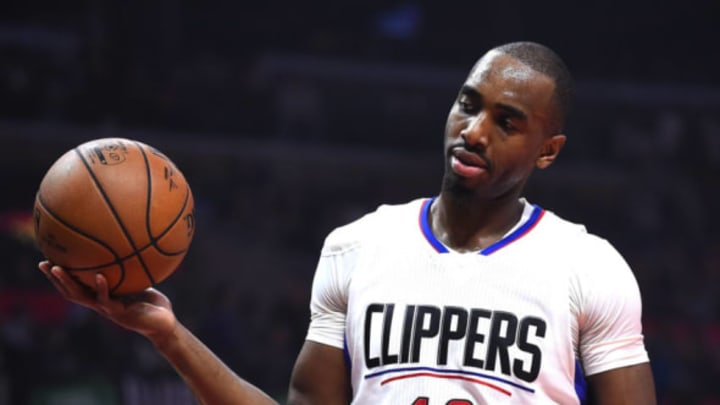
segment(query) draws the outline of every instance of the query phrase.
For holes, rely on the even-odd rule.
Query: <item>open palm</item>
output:
[[[150,338],[156,338],[171,333],[177,323],[170,300],[163,293],[151,288],[137,294],[120,297],[110,297],[107,280],[100,273],[96,277],[95,291],[79,283],[68,273],[60,267],[46,261],[39,263],[40,270],[44,273],[62,295],[70,301],[89,308],[97,312],[123,327],[141,334]]]

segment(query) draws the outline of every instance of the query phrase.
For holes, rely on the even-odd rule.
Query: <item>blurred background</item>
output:
[[[643,295],[645,332],[661,404],[720,404],[720,240],[718,210],[720,163],[720,4],[716,1],[663,2],[631,0],[619,4],[561,1],[552,6],[538,1],[491,2],[385,1],[310,2],[152,1],[7,0],[0,3],[0,168],[4,185],[0,213],[0,404],[194,404],[183,384],[146,341],[61,298],[35,268],[40,256],[33,243],[30,218],[34,195],[44,173],[62,153],[87,140],[109,136],[133,138],[151,144],[170,156],[186,175],[198,204],[196,237],[181,269],[159,287],[173,299],[177,315],[238,373],[283,401],[290,371],[308,325],[309,287],[325,234],[383,203],[397,203],[438,193],[441,174],[443,128],[449,108],[470,67],[488,48],[514,40],[533,40],[550,46],[564,58],[578,81],[577,103],[568,127],[569,143],[555,166],[531,179],[528,198],[612,241],[633,267]]]

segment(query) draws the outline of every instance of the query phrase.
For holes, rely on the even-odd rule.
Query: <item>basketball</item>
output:
[[[111,295],[117,296],[139,292],[164,280],[176,270],[185,257],[193,238],[195,228],[193,195],[184,175],[170,159],[155,148],[138,141],[120,138],[105,138],[86,142],[65,153],[46,172],[37,191],[34,206],[34,225],[37,245],[44,256],[54,264],[61,266],[78,281],[92,288],[95,284],[95,275],[100,272],[107,278]]]

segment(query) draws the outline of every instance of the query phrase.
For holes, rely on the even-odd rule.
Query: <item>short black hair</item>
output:
[[[514,57],[534,70],[543,74],[551,78],[555,83],[554,101],[556,109],[556,114],[552,121],[550,130],[555,133],[562,133],[566,120],[569,115],[574,99],[574,82],[569,70],[563,60],[553,50],[539,43],[527,42],[514,42],[499,46],[493,49],[504,54]]]

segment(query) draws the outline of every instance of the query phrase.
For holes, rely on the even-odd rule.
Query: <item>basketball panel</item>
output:
[[[98,189],[90,174],[75,150],[71,150],[65,154],[52,165],[41,182],[37,196],[48,213],[56,215],[58,220],[70,225],[80,233],[84,234],[113,246],[114,251],[120,256],[127,256],[134,251],[128,242],[101,193]]]
[[[140,254],[143,260],[148,267],[156,284],[162,282],[175,272],[184,259],[186,252],[173,255],[166,255],[156,249],[151,247],[142,251]]]
[[[68,271],[74,278],[94,290],[96,274],[101,273],[107,280],[110,293],[116,296],[140,292],[151,286],[150,280],[145,272],[142,264],[137,256],[131,256],[122,262],[92,270]]]
[[[36,243],[45,257],[53,263],[69,269],[88,268],[106,265],[116,261],[122,256],[106,243],[67,223],[63,223],[45,209],[37,198],[34,208],[34,219]]]
[[[110,214],[114,217],[123,236],[132,246],[131,251],[135,251],[140,247],[149,244],[150,240],[145,231],[147,225],[145,212],[147,212],[149,187],[149,173],[144,155],[140,149],[134,142],[119,138],[107,138],[86,143],[78,147],[90,171],[97,182],[97,192],[107,203],[111,207]]]
[[[162,253],[168,255],[173,255],[187,251],[192,241],[195,230],[194,203],[192,194],[188,194],[188,202],[181,212],[175,213],[175,222],[161,231],[160,233],[153,235],[154,243],[155,247]]]
[[[143,148],[147,156],[151,182],[151,194],[149,210],[148,230],[153,239],[163,233],[178,220],[178,216],[184,211],[192,211],[192,192],[183,174],[169,158],[154,148],[144,145]]]
[[[96,274],[101,273],[107,278],[110,291],[112,292],[114,287],[116,287],[121,279],[124,272],[119,264],[112,264],[110,265],[91,270],[78,270],[66,269],[67,272],[77,281],[91,289],[95,290],[95,278]]]

